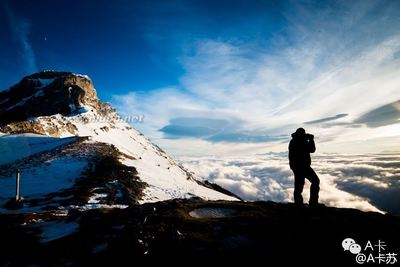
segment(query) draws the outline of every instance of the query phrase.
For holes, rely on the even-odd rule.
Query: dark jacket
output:
[[[311,160],[310,153],[314,153],[316,149],[314,140],[312,135],[293,133],[292,135],[292,139],[289,144],[289,164],[291,169],[293,170],[306,168],[311,166]]]

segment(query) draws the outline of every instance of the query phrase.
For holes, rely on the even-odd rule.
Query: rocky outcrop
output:
[[[11,134],[15,134],[32,133],[36,134],[47,135],[55,137],[60,137],[67,132],[74,135],[77,130],[76,126],[70,122],[62,119],[54,120],[48,117],[43,117],[40,121],[36,120],[29,120],[14,122],[1,126],[0,127],[0,132]]]
[[[47,71],[43,71],[29,76],[24,77],[20,82],[7,90],[0,93],[0,126],[4,127],[10,123],[25,121],[32,117],[49,116],[56,114],[60,114],[66,116],[74,114],[84,107],[92,109],[96,109],[99,114],[106,114],[115,110],[108,105],[101,102],[97,97],[96,91],[89,77],[68,72]],[[15,124],[12,128],[16,128]]]

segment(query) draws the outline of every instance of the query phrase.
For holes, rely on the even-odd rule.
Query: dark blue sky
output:
[[[64,0],[0,0],[0,89],[5,89],[17,82],[24,76],[40,70],[53,69],[87,74],[92,78],[101,100],[111,102],[121,114],[131,116],[144,115],[144,122],[133,125],[162,147],[176,154],[195,152],[199,154],[215,151],[226,152],[234,148],[254,152],[256,147],[264,151],[266,144],[273,150],[287,150],[286,142],[292,132],[301,125],[319,137],[323,151],[389,151],[400,137],[399,108],[400,64],[400,1],[382,0],[337,0],[333,1],[307,0],[298,1],[248,0],[159,0],[152,1],[118,0],[111,1],[95,0],[70,1]]]
[[[0,11],[0,28],[2,36],[0,43],[0,88],[4,89],[18,81],[22,77],[35,71],[46,69],[64,70],[87,74],[94,80],[100,96],[107,101],[115,94],[122,94],[132,91],[146,91],[166,86],[175,86],[179,84],[179,79],[184,71],[180,63],[181,55],[190,54],[193,44],[200,39],[228,39],[240,42],[252,41],[263,42],[281,28],[283,21],[279,1],[239,1],[229,0],[207,1],[202,0],[192,1],[137,1],[127,0],[107,1],[97,0],[75,1],[47,1],[43,0],[35,1],[26,0],[10,1],[1,0]]]

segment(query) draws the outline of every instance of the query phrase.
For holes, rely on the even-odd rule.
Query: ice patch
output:
[[[40,235],[41,238],[41,242],[44,243],[52,241],[72,234],[73,233],[78,229],[79,225],[78,223],[74,221],[70,222],[58,221],[48,221],[50,222],[46,222],[40,223],[40,227],[42,231]]]
[[[228,208],[208,207],[210,208],[199,208],[194,210],[190,212],[189,213],[190,216],[196,218],[220,218],[233,216],[236,212],[236,210]]]

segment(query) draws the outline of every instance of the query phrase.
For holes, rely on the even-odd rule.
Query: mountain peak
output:
[[[85,105],[97,109],[103,108],[101,103],[97,97],[96,91],[90,78],[85,75],[75,74],[70,72],[50,71],[42,71],[25,77],[21,81],[7,90],[0,93],[0,126],[11,122],[22,121],[26,120],[31,117],[48,116],[56,114],[69,115]]]
[[[114,151],[110,156],[112,160],[128,168],[133,167],[137,170],[139,179],[148,185],[142,190],[140,202],[152,202],[179,197],[186,198],[196,196],[211,199],[237,200],[236,196],[228,195],[229,192],[211,184],[202,182],[177,163],[166,153],[123,120],[110,105],[102,103],[98,98],[91,79],[87,76],[66,72],[44,71],[25,77],[17,84],[6,91],[0,93],[0,153],[4,164],[0,163],[0,171],[9,170],[8,175],[18,169],[24,169],[25,176],[24,181],[37,181],[43,179],[36,177],[36,170],[29,171],[29,164],[38,159],[39,170],[48,166],[42,163],[48,161],[42,155],[50,156],[51,161],[60,157],[68,163],[70,158],[79,158],[79,162],[85,159],[93,165],[94,158],[105,157],[105,150],[109,148]],[[37,195],[32,196],[25,194],[26,199],[31,198],[32,203],[36,201]],[[60,148],[65,140],[70,148]],[[14,191],[9,189],[4,192],[0,192],[1,196]],[[114,180],[123,178],[110,175],[110,179]],[[128,186],[128,191],[136,190],[132,186]],[[11,174],[8,178],[8,182],[14,179]],[[90,191],[84,194],[90,195],[94,192]],[[111,166],[106,167],[114,173]],[[87,164],[87,169],[94,169]],[[58,170],[57,174],[51,177],[59,177]],[[72,162],[71,169],[76,167]],[[63,170],[69,167],[63,165]],[[99,185],[92,184],[94,188]],[[99,168],[103,168],[100,163]]]
[[[47,70],[43,70],[43,71],[38,72],[27,76],[22,79],[50,79],[59,78],[65,76],[73,76],[85,78],[89,80],[91,80],[88,75],[78,74],[74,73],[65,71]]]
[[[77,129],[75,125],[67,120],[52,119],[48,117],[61,115],[62,118],[79,114],[88,110],[92,111],[101,116],[105,117],[111,114],[115,114],[115,110],[107,104],[103,103],[98,99],[97,94],[92,81],[87,75],[77,74],[71,72],[57,71],[42,71],[25,77],[18,83],[7,90],[0,93],[0,132],[7,133],[30,133],[43,134],[53,136],[63,136],[63,132],[75,135]]]

